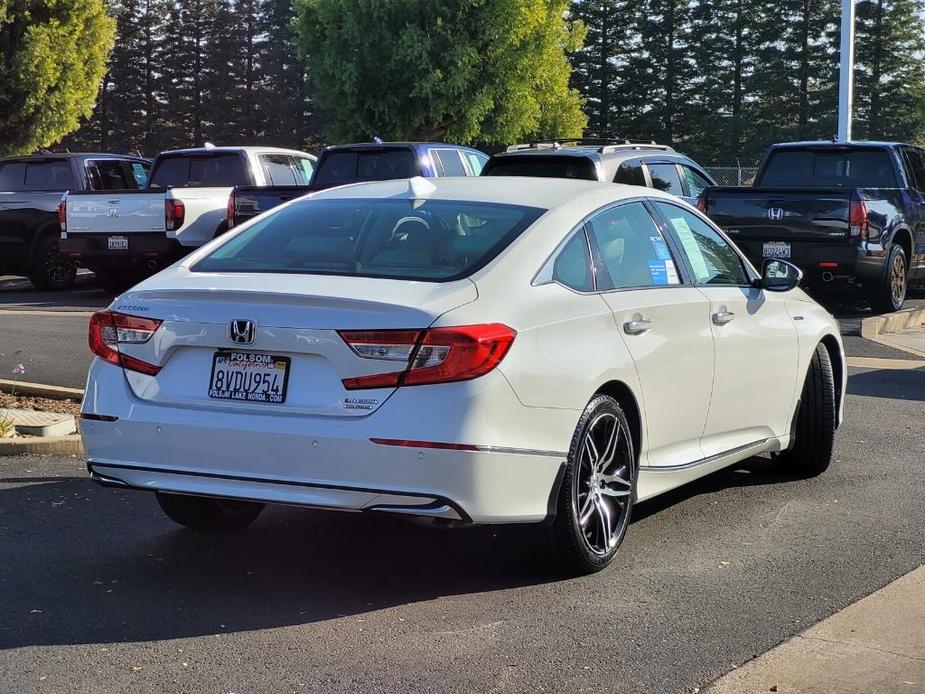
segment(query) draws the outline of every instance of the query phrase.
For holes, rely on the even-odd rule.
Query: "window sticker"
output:
[[[703,280],[710,277],[711,274],[708,268],[701,249],[694,237],[691,229],[687,222],[684,218],[675,218],[669,218],[679,238],[691,264],[698,280]]]
[[[670,252],[666,243],[661,236],[651,236],[650,241],[655,251],[656,257],[660,260],[670,260],[671,258]]]
[[[679,284],[680,282],[675,266],[672,260],[664,260],[667,275],[668,279],[668,284]]]
[[[647,263],[653,286],[679,284],[679,279],[673,261],[669,260],[649,260]]]

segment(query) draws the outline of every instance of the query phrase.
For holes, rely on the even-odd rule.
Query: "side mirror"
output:
[[[762,265],[761,280],[761,287],[769,291],[778,292],[787,292],[797,287],[803,279],[803,272],[796,266],[789,262],[779,259],[765,259]]]

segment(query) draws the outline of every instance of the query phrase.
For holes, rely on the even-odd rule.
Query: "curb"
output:
[[[81,436],[77,434],[54,437],[40,437],[25,439],[0,440],[0,457],[28,454],[82,455],[83,451]]]
[[[62,400],[65,399],[71,399],[79,401],[83,399],[84,393],[83,389],[72,388],[4,379],[0,379],[0,392],[5,392],[10,393],[15,389],[18,394],[28,396]]]
[[[861,319],[861,337],[868,339],[875,340],[881,335],[898,332],[909,328],[925,326],[925,308],[909,308],[897,312]]]

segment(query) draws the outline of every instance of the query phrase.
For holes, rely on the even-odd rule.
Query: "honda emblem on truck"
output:
[[[232,320],[229,325],[230,338],[233,343],[238,344],[252,344],[255,340],[255,325],[253,321],[247,320]]]
[[[784,209],[777,207],[772,207],[767,210],[767,215],[770,220],[775,221],[779,221],[783,218],[784,214]]]

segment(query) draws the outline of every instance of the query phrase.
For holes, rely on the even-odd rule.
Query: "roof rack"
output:
[[[620,149],[655,149],[663,151],[674,151],[670,146],[657,144],[654,140],[619,138],[558,138],[560,139],[531,142],[512,145],[506,148],[506,152],[513,152],[534,149],[541,149],[558,150],[563,148],[563,144],[569,144],[581,146],[598,146],[596,150],[599,154],[616,151]]]

